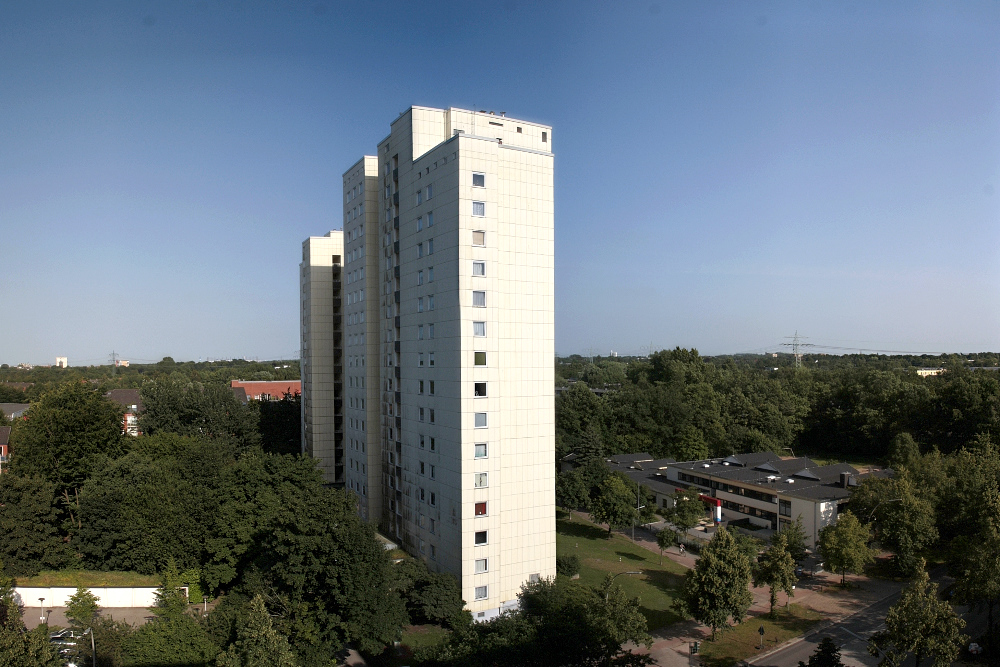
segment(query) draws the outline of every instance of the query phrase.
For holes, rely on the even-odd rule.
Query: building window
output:
[[[425,464],[422,460],[419,463],[419,471],[421,475],[425,475]]]
[[[424,354],[419,352],[418,357],[418,366],[423,368],[424,364]]]
[[[472,244],[475,246],[485,246],[485,231],[472,231]]]
[[[430,465],[429,468],[429,475],[431,479],[436,479],[436,468],[434,465]]]
[[[436,506],[436,493],[431,491],[430,496],[430,505],[432,506]]]
[[[475,473],[474,480],[475,484],[475,488],[488,488],[488,473],[484,472],[480,473]]]
[[[434,331],[435,325],[433,324],[429,324],[428,327],[428,338],[430,339],[434,339]]]
[[[485,276],[485,262],[475,261],[473,263],[473,268],[472,272],[473,276]]]
[[[472,204],[472,215],[476,217],[485,217],[485,202],[477,202],[473,201]]]
[[[419,439],[419,445],[421,449],[425,449],[425,436],[420,434]]]
[[[433,409],[429,409],[429,422],[432,424],[436,423],[435,422],[435,410]]]
[[[427,186],[426,192],[427,192],[426,196],[427,200],[430,200],[433,196],[433,185],[431,184]]]
[[[484,413],[475,413],[474,422],[475,428],[487,428],[487,413],[483,412]]]
[[[423,244],[418,242],[417,247],[417,258],[422,258],[423,256]]]
[[[430,446],[429,448],[432,452],[436,450],[435,439],[434,437],[430,437]]]
[[[487,382],[474,382],[474,397],[487,397]]]
[[[417,221],[417,231],[421,231],[423,228],[423,218],[418,216]]]
[[[482,600],[488,598],[488,586],[477,586],[475,589],[475,600]]]
[[[421,553],[425,553],[425,541],[421,539],[420,541],[419,539],[419,549]]]
[[[423,395],[424,391],[424,382],[425,381],[422,380],[418,381],[418,393]]]
[[[418,297],[417,302],[417,312],[423,312],[424,308],[424,302],[423,297]]]
[[[487,516],[487,502],[476,502],[475,505],[475,516]]]
[[[428,309],[429,311],[433,311],[435,309],[434,300],[434,295],[428,295],[427,299]]]
[[[472,178],[472,183],[473,187],[485,187],[485,174],[481,173],[473,173]]]
[[[529,583],[538,583],[540,580],[540,573],[536,573],[529,575]],[[432,549],[433,551],[433,547],[432,545]]]
[[[434,253],[434,240],[430,238],[427,242],[427,254],[430,255]]]
[[[486,307],[486,291],[473,291],[473,307]]]
[[[425,284],[424,283],[424,272],[421,270],[417,272],[417,286]]]
[[[429,381],[429,394],[434,396],[435,392],[435,382],[433,381]]]
[[[431,546],[430,544],[430,556],[432,560],[436,560],[436,546],[432,544]]]
[[[419,205],[423,203],[423,190],[421,189],[417,191],[416,196],[416,204]]]
[[[487,353],[478,351],[474,353],[474,365],[477,366],[483,367],[487,366]]]
[[[487,443],[476,443],[474,446],[474,454],[475,458],[487,458],[487,454],[488,450],[487,447]]]
[[[423,340],[424,336],[424,329],[423,325],[418,325],[417,332],[417,339],[419,340]]]
[[[486,321],[473,321],[473,332],[475,337],[486,337]]]
[[[428,228],[432,226],[433,226],[434,223],[433,212],[429,211],[426,214],[426,225]]]
[[[547,143],[547,140],[548,136],[546,131],[543,131],[542,134],[542,141],[543,143]]]
[[[428,267],[427,272],[428,270],[428,282],[433,282],[434,280],[434,267]]]
[[[419,408],[418,411],[419,419],[420,423],[425,421],[425,408]]]
[[[487,559],[476,559],[475,562],[475,573],[484,573],[488,571]]]
[[[425,489],[420,487],[419,492],[419,499],[421,502],[425,502]]]
[[[431,351],[428,355],[428,366],[430,367],[434,367],[435,365],[435,353]]]
[[[488,544],[488,531],[476,531],[474,537],[474,541],[476,546],[484,545]]]

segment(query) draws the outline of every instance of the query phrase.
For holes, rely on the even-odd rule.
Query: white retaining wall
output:
[[[98,598],[98,605],[102,608],[147,608],[155,605],[155,587],[90,587],[89,591]],[[44,598],[44,607],[49,608],[66,606],[70,597],[76,593],[76,587],[14,587],[15,601],[26,608],[39,607],[39,598]]]

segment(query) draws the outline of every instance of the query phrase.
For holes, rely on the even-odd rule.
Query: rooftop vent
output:
[[[707,463],[703,464],[702,463],[702,468],[710,468],[711,466],[711,464]]]
[[[723,461],[722,465],[727,466],[728,466],[731,464],[727,461]]]
[[[793,484],[795,480],[791,478],[787,478],[786,481],[789,484]]]

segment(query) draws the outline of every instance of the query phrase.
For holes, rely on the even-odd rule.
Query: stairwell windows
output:
[[[487,353],[483,352],[475,351],[474,354],[474,366],[481,367],[487,367]]]
[[[472,204],[472,215],[475,217],[485,217],[485,202],[481,202],[473,201]]]
[[[423,203],[424,199],[424,193],[422,189],[418,189],[416,193],[416,204],[419,205]]]
[[[434,222],[433,212],[429,211],[426,214],[426,226],[429,228],[433,226]]]
[[[488,531],[477,531],[474,535],[474,542],[476,546],[488,545]]]
[[[434,267],[428,267],[428,282],[433,282],[434,280]]]
[[[487,458],[488,450],[487,443],[476,443],[474,446],[474,457],[478,459],[479,458]]]
[[[485,246],[485,231],[472,231],[472,246]]]
[[[427,242],[427,254],[430,255],[434,253],[434,239],[429,239]]]
[[[434,367],[435,365],[435,354],[434,352],[430,352],[429,354],[428,352],[428,366],[430,367]]]
[[[474,413],[474,428],[488,428],[488,420],[487,413],[483,412]]]
[[[424,284],[424,271],[421,270],[417,272],[417,285],[419,286]]]
[[[476,502],[474,509],[474,513],[476,517],[483,516],[487,516],[487,502]]]
[[[429,381],[429,394],[434,396],[435,392],[435,382],[433,381]]]
[[[487,397],[487,382],[474,382],[474,397],[478,398],[481,397]]]
[[[488,488],[488,473],[482,472],[480,473],[475,473],[474,480],[475,488]]]
[[[473,321],[473,335],[476,337],[486,337],[486,321]]]
[[[428,295],[427,298],[428,311],[432,311],[435,309],[434,300],[434,295]]]
[[[423,228],[423,218],[418,216],[417,221],[417,231],[421,231]]]
[[[418,325],[417,330],[417,340],[423,340],[424,338],[424,326],[422,325]]]
[[[433,324],[429,324],[428,327],[428,339],[434,339],[434,335],[435,325]]]
[[[424,253],[424,248],[423,243],[418,243],[417,246],[417,258],[422,258]]]
[[[473,187],[485,187],[485,174],[481,173],[475,173],[475,171],[472,175],[472,183]]]
[[[483,600],[488,598],[488,586],[477,586],[475,589],[475,600]]]
[[[426,199],[429,200],[433,198],[433,184],[431,184],[427,186],[426,191]]]
[[[475,562],[475,574],[484,573],[488,571],[488,564],[487,559],[477,559]]]
[[[485,262],[478,261],[474,261],[472,265],[472,276],[485,276]]]
[[[475,307],[486,307],[486,291],[472,291],[472,305]]]
[[[418,297],[417,302],[417,312],[423,312],[424,310],[424,301],[423,297]]]

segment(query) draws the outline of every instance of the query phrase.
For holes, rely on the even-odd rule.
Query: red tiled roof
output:
[[[269,400],[280,400],[287,393],[293,395],[301,394],[301,381],[297,380],[293,381],[246,381],[232,380],[231,385],[232,389],[240,388],[244,389],[248,398],[254,400],[261,400],[261,396],[267,396]]]

